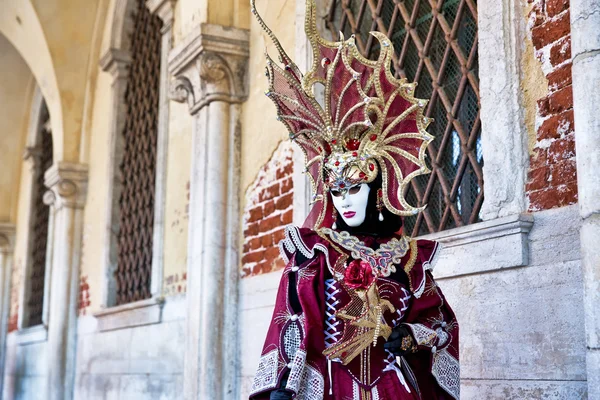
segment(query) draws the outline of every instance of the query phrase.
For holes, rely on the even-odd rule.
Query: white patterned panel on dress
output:
[[[434,357],[432,369],[432,374],[436,379],[441,388],[458,400],[460,397],[460,366],[459,361],[452,356],[445,348],[435,354]]]
[[[260,357],[259,365],[250,391],[252,395],[266,390],[275,388],[277,384],[278,350],[275,349]]]
[[[300,345],[301,341],[300,327],[297,322],[293,322],[287,327],[285,331],[283,340],[284,344],[284,350],[286,355],[289,360],[293,360]]]

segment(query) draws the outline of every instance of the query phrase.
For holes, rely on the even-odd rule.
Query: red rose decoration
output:
[[[374,277],[372,273],[372,269],[369,263],[361,260],[354,260],[349,264],[345,270],[344,276],[344,280],[346,285],[354,289],[366,289],[370,286],[374,279]]]

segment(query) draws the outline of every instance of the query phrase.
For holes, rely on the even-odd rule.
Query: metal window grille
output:
[[[116,304],[123,304],[150,298],[154,213],[156,153],[157,141],[157,125],[159,102],[160,65],[162,21],[148,11],[143,0],[137,0],[137,8],[133,17],[134,26],[131,38],[131,58],[125,100],[127,110],[123,134],[125,146],[120,168],[122,188],[120,200],[120,228],[118,238],[118,257],[116,274]]]
[[[49,128],[49,118],[46,114],[42,121],[40,134],[38,142],[39,157],[35,166],[34,175],[34,182],[32,192],[32,219],[30,256],[31,260],[30,275],[28,281],[29,286],[27,303],[28,311],[27,326],[35,326],[43,323],[43,312],[45,285],[45,274],[49,220],[49,207],[43,201],[43,196],[45,191],[44,174],[52,165],[53,159],[52,136]]]
[[[418,177],[413,180],[406,195],[411,204],[427,205],[426,211],[417,216],[405,219],[405,231],[413,236],[430,233],[477,222],[483,200],[483,184],[478,70],[477,37],[477,0],[334,0],[326,20],[328,28],[336,38],[341,30],[347,38],[354,33],[359,48],[363,54],[373,58],[379,54],[378,41],[368,33],[377,30],[386,34],[393,42],[396,53],[393,59],[393,71],[395,75],[418,83],[415,96],[422,98],[431,98],[426,114],[435,119],[428,130],[436,137],[427,150],[432,173]]]

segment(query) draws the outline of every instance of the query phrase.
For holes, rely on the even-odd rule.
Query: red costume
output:
[[[373,32],[380,45],[378,60],[368,60],[357,51],[353,37],[335,42],[326,41],[317,34],[314,0],[307,0],[306,32],[313,51],[313,63],[307,74],[302,74],[256,11],[252,0],[252,10],[276,47],[281,65],[268,57],[267,70],[269,89],[266,94],[276,103],[278,116],[306,157],[306,171],[312,185],[314,206],[304,228],[288,227],[280,247],[282,256],[286,261],[271,324],[251,391],[251,399],[270,399],[272,392],[283,392],[283,398],[353,400],[459,399],[460,386],[458,351],[458,323],[431,274],[439,249],[436,243],[384,232],[384,213],[388,214],[388,221],[414,215],[424,209],[411,206],[404,197],[411,178],[429,171],[425,162],[426,148],[433,138],[426,130],[431,120],[423,114],[428,101],[414,98],[415,85],[394,77],[389,68],[394,46],[384,34]],[[354,188],[362,190],[366,184],[376,194],[376,208],[380,218],[373,218],[373,209],[361,208],[370,218],[361,235],[337,230],[337,213],[331,204],[332,194],[343,199]],[[315,83],[324,84],[324,100],[320,103],[314,96]],[[389,347],[400,340],[401,347]]]
[[[289,371],[287,389],[294,391],[299,399],[369,399],[373,400],[444,399],[459,399],[458,326],[453,313],[431,276],[431,272],[439,247],[436,243],[422,240],[410,242],[409,249],[397,265],[407,273],[409,284],[403,284],[397,276],[403,272],[391,273],[389,278],[376,278],[371,284],[377,286],[381,299],[389,301],[395,310],[383,312],[383,317],[389,326],[404,324],[412,331],[419,350],[405,358],[406,363],[404,368],[397,364],[394,356],[383,348],[384,339],[375,346],[370,346],[346,365],[339,362],[329,362],[322,352],[333,347],[342,337],[347,320],[335,316],[353,301],[345,289],[346,281],[360,281],[360,271],[339,282],[334,281],[335,267],[342,255],[349,256],[351,252],[341,247],[327,235],[321,236],[314,231],[303,228],[289,227],[286,231],[286,238],[280,245],[282,256],[288,261],[282,277],[272,321],[267,336],[251,395],[251,399],[269,399],[269,392],[279,387],[281,376]],[[302,312],[296,315],[290,305],[290,289],[297,292]],[[294,254],[300,251],[308,260],[296,266]],[[365,244],[375,247],[376,240],[371,237],[361,237]]]

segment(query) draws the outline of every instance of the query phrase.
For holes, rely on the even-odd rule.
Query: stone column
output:
[[[164,257],[164,236],[165,228],[164,224],[166,207],[169,130],[169,86],[168,58],[172,45],[172,37],[175,0],[147,0],[146,5],[151,12],[159,17],[163,23],[161,31],[161,51],[158,122],[157,143],[157,150],[154,211],[153,244],[152,274],[151,279],[151,293],[154,298],[162,296],[164,269],[163,263]]]
[[[588,399],[600,399],[600,223],[600,180],[597,175],[600,168],[600,11],[600,0],[571,0],[570,9],[573,65],[572,70],[578,182],[579,204],[580,214],[583,220],[581,231],[581,243],[584,285],[584,304],[586,327]]]
[[[190,210],[187,277],[187,328],[184,373],[184,396],[186,400],[208,399],[219,400],[238,398],[236,379],[239,357],[236,346],[237,326],[237,302],[239,211],[239,171],[240,103],[247,98],[247,62],[249,50],[249,33],[245,30],[202,23],[171,54],[168,67],[175,80],[172,89],[172,99],[188,103],[193,118],[193,153],[190,183]]]
[[[8,330],[8,323],[10,311],[10,295],[11,283],[12,261],[14,245],[15,227],[11,224],[0,223],[0,399],[2,396],[5,371],[6,342]]]
[[[50,205],[54,220],[52,237],[53,241],[49,244],[53,249],[51,281],[51,296],[49,306],[49,318],[47,352],[48,370],[47,395],[43,397],[50,400],[69,400],[73,398],[76,358],[77,309],[79,286],[79,273],[83,224],[83,212],[87,191],[87,167],[80,164],[57,162],[45,174],[45,183],[49,190],[44,196],[45,203]]]

